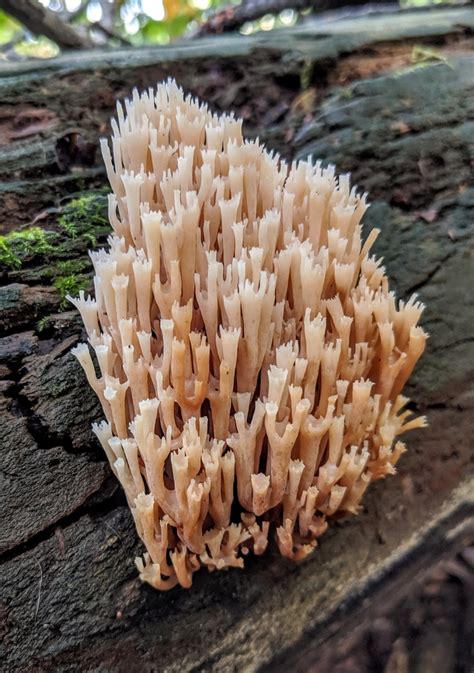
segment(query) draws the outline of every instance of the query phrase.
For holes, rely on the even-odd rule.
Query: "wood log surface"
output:
[[[0,628],[2,633],[1,669],[9,672],[36,673],[90,671],[182,673],[377,671],[390,673],[468,671],[473,619],[472,557],[474,390],[474,9],[460,8],[382,15],[330,22],[315,18],[295,27],[249,38],[229,35],[166,47],[72,53],[47,61],[0,63],[0,287],[1,495],[2,499]],[[271,550],[262,558],[247,560],[245,570],[196,574],[192,589],[159,593],[139,583],[132,559],[141,549],[126,503],[89,428],[101,416],[101,410],[69,350],[81,335],[80,320],[64,301],[66,291],[92,282],[87,249],[104,243],[108,229],[105,217],[106,185],[97,139],[107,134],[116,99],[170,76],[218,110],[232,110],[245,118],[244,129],[290,159],[312,156],[333,163],[371,196],[365,232],[375,225],[383,230],[376,244],[400,299],[416,291],[427,306],[421,323],[432,336],[407,392],[413,409],[428,416],[429,428],[411,434],[397,474],[369,489],[361,515],[334,523],[314,554],[301,565],[290,564]],[[422,617],[440,628],[428,632]],[[460,622],[442,616],[441,605]],[[417,628],[406,625],[417,614]]]

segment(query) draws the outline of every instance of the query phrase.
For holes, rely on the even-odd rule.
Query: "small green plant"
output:
[[[37,254],[48,253],[53,250],[53,243],[57,240],[58,236],[55,232],[46,231],[38,227],[34,227],[21,231],[14,231],[4,236],[0,236],[0,263],[11,269],[20,269],[24,260]]]
[[[107,200],[105,194],[99,193],[93,193],[73,199],[65,206],[58,220],[60,227],[62,227],[69,237],[73,239],[80,236],[86,240],[89,245],[94,246],[97,241],[97,235],[102,229],[109,230],[109,226],[107,218]]]
[[[37,331],[40,333],[44,331],[48,326],[49,320],[50,320],[50,316],[43,316],[37,323]]]
[[[64,276],[78,274],[90,270],[91,266],[89,258],[81,258],[77,259],[58,261],[53,270],[55,276]]]
[[[52,268],[53,286],[57,289],[60,296],[60,308],[64,310],[68,305],[66,298],[68,294],[76,296],[80,290],[85,290],[89,288],[91,284],[90,274],[84,273],[90,269],[90,261],[86,258],[60,261]]]
[[[11,273],[17,273],[34,278],[33,282],[44,282],[52,284],[58,292],[60,300],[59,309],[64,310],[68,305],[66,298],[68,294],[77,295],[80,290],[87,290],[91,285],[90,273],[91,265],[87,250],[96,246],[99,240],[110,232],[107,216],[107,196],[101,192],[93,192],[70,200],[62,209],[54,231],[33,227],[20,231],[15,231],[0,237],[0,263]],[[38,323],[38,331],[46,330],[48,317],[44,316]],[[30,264],[35,256],[34,265]]]
[[[60,298],[60,309],[64,309],[68,306],[67,295],[78,296],[79,291],[88,289],[91,283],[91,280],[89,276],[85,274],[70,274],[65,276],[57,276],[53,283],[54,286],[58,291]]]

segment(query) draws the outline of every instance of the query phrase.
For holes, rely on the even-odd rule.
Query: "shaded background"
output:
[[[247,0],[230,2],[226,0],[0,0],[0,50],[4,58],[15,58],[25,56],[48,58],[58,54],[60,49],[75,48],[156,45],[168,44],[180,38],[191,39],[202,35],[232,31],[245,35],[294,25],[315,14],[325,14],[327,18],[356,15],[361,13],[397,7],[407,9],[431,6],[469,4],[460,0],[402,0],[398,2],[368,2],[364,0]]]

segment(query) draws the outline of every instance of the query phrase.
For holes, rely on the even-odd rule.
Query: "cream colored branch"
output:
[[[203,564],[211,570],[242,566],[248,552],[264,553],[271,529],[282,555],[300,560],[313,550],[335,512],[356,512],[370,482],[392,473],[406,446],[395,439],[407,430],[425,425],[424,419],[410,420],[401,391],[423,351],[427,335],[417,324],[424,307],[413,298],[397,304],[380,261],[369,254],[377,233],[374,229],[363,243],[361,219],[367,207],[366,197],[350,187],[349,178],[309,161],[288,165],[258,142],[243,140],[240,119],[214,115],[170,81],[118,105],[112,140],[100,143],[111,187],[109,214],[113,233],[108,250],[91,253],[95,271],[96,297],[71,299],[80,312],[97,362],[95,367],[88,344],[80,344],[74,351],[102,405],[107,421],[93,427],[124,490],[147,553],[136,562],[142,579],[159,589],[191,585],[193,573]]]

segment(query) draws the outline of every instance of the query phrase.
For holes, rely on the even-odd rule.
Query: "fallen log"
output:
[[[317,22],[249,39],[229,35],[166,48],[79,53],[40,63],[24,62],[0,65],[0,118],[1,226],[0,347],[2,442],[2,492],[6,505],[1,537],[3,659],[9,671],[275,671],[307,671],[316,666],[323,642],[343,641],[345,629],[368,613],[364,602],[370,596],[379,607],[390,588],[409,587],[424,570],[472,542],[472,443],[474,344],[473,297],[474,186],[472,173],[474,85],[473,10],[455,9],[375,17],[323,25]],[[247,130],[292,159],[312,154],[353,174],[354,182],[370,192],[372,203],[365,222],[383,229],[377,244],[400,298],[416,290],[427,306],[422,325],[431,333],[428,350],[407,392],[418,412],[428,414],[429,429],[409,436],[409,452],[401,460],[397,476],[370,489],[361,516],[341,521],[322,539],[320,547],[303,565],[290,565],[271,551],[265,557],[247,561],[245,571],[196,576],[192,590],[160,594],[139,583],[131,561],[140,548],[126,504],[90,432],[90,421],[102,415],[69,350],[82,331],[74,312],[67,311],[65,293],[91,283],[86,248],[101,245],[106,235],[104,176],[97,150],[98,136],[106,133],[116,98],[170,75],[218,109],[232,109],[245,117]]]

